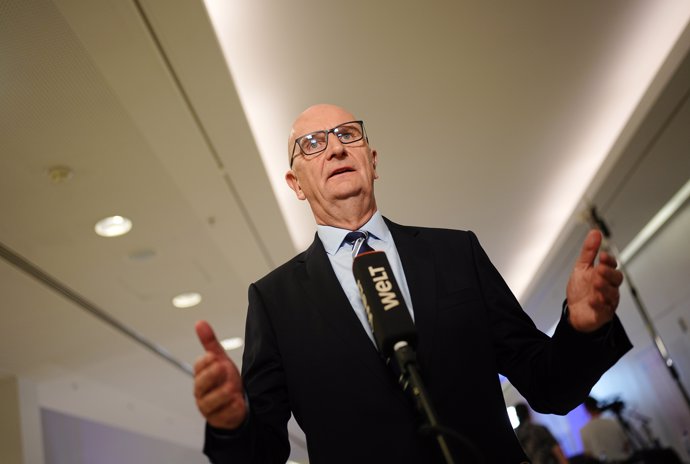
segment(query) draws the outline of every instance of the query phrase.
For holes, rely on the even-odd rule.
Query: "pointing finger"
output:
[[[592,266],[596,258],[602,240],[601,231],[592,228],[589,232],[585,240],[576,264],[579,265]]]
[[[195,329],[199,340],[206,351],[221,356],[226,356],[225,351],[217,339],[211,326],[204,320],[196,322]]]

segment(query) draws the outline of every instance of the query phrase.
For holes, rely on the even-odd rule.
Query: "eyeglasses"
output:
[[[341,124],[329,130],[316,131],[302,136],[296,139],[292,155],[290,159],[290,168],[292,167],[295,156],[296,147],[299,147],[301,153],[306,157],[310,157],[318,154],[326,150],[328,146],[328,141],[330,133],[334,134],[342,144],[350,144],[361,140],[366,137],[363,121],[352,121]]]

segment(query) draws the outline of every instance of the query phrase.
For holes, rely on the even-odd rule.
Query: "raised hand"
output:
[[[205,321],[198,321],[195,326],[197,335],[206,353],[198,359],[194,366],[194,394],[198,409],[210,425],[217,428],[236,429],[244,422],[247,414],[247,409],[241,377],[235,364],[228,356],[216,337],[210,325]]]
[[[619,302],[619,287],[623,280],[623,274],[616,269],[617,263],[614,257],[604,251],[599,254],[599,262],[595,263],[602,239],[601,232],[597,230],[590,230],[587,236],[569,279],[566,292],[569,312],[569,323],[577,330],[583,332],[592,332],[601,327],[612,319]]]

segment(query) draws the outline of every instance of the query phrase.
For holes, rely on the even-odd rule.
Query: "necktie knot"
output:
[[[345,237],[344,241],[353,246],[352,251],[353,257],[365,252],[370,251],[374,251],[372,247],[367,243],[368,237],[369,236],[368,232],[362,231],[354,231],[348,233]]]

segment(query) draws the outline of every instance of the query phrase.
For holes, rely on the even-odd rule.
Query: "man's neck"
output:
[[[377,209],[375,199],[370,204],[364,205],[360,202],[340,202],[328,210],[322,212],[318,215],[314,211],[314,216],[317,224],[330,226],[348,230],[356,230],[360,228],[369,221]]]

